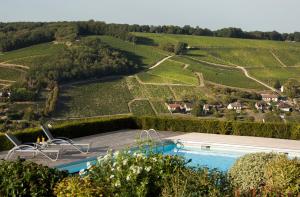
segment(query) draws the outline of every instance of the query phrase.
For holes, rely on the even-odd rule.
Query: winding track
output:
[[[161,64],[165,61],[173,57],[173,55],[166,57],[160,61],[158,62],[153,66],[149,68],[150,70],[155,68]]]

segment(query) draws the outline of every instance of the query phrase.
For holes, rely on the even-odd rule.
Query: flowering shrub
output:
[[[172,175],[178,169],[184,168],[185,162],[183,158],[176,156],[164,156],[160,154],[150,153],[152,152],[146,154],[141,151],[132,154],[130,151],[114,152],[110,152],[106,155],[98,159],[98,164],[93,169],[89,171],[88,175],[97,185],[106,190],[103,194],[112,194],[109,196],[159,196],[165,180]]]

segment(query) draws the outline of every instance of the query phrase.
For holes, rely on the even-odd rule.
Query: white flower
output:
[[[154,161],[155,163],[157,160],[155,157],[151,159]]]
[[[134,151],[133,156],[137,156],[137,153],[135,152]]]
[[[128,182],[131,178],[130,175],[127,175],[126,179]]]
[[[126,158],[124,161],[123,159],[123,164],[124,166],[127,165],[128,160]]]
[[[113,166],[114,168],[117,164],[115,161],[113,164]]]
[[[141,167],[137,167],[136,174],[140,174],[143,168]]]
[[[117,170],[120,171],[121,169],[120,165],[119,167],[118,165]]]
[[[110,179],[113,179],[114,177],[114,175],[112,175],[111,174]]]
[[[115,151],[117,152],[114,152],[114,156],[117,157],[118,156],[120,152],[119,151]]]
[[[148,172],[151,170],[151,166],[149,166],[144,169]]]
[[[111,171],[114,171],[116,169],[112,168],[111,167]]]
[[[120,180],[117,180],[115,184],[115,187],[117,187],[121,186]]]

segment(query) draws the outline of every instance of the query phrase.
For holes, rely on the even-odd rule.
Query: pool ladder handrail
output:
[[[162,140],[159,134],[156,130],[152,129],[148,129],[150,130],[142,130],[140,134],[140,139],[142,139],[144,133],[146,134],[147,140],[155,141],[154,140],[154,139],[152,135],[151,134],[151,133],[155,133],[154,134],[156,138],[156,140],[157,138],[159,142],[162,142]]]
[[[156,141],[157,140],[161,143],[163,147],[163,152],[164,150],[164,145],[163,141],[160,136],[159,133],[160,132],[158,132],[154,129],[151,129],[147,130],[142,130],[140,134],[140,139],[141,141],[144,133],[146,134],[146,139],[147,141],[151,141],[155,142],[155,138],[153,138],[156,137]],[[151,135],[151,133],[155,135],[154,137]]]

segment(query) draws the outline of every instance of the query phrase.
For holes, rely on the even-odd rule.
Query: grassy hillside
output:
[[[39,59],[43,57],[43,56],[47,56],[57,52],[58,49],[62,47],[62,45],[60,44],[46,43],[45,44],[41,44],[35,45],[17,50],[12,51],[3,53],[3,55],[0,55],[0,62],[2,62],[18,64],[29,66],[37,59]]]
[[[100,36],[100,39],[112,47],[120,50],[128,52],[135,56],[140,58],[142,60],[142,64],[146,66],[154,65],[157,62],[164,57],[168,55],[168,53],[164,51],[158,49],[152,46],[140,44],[135,44],[128,42],[124,41],[120,39],[109,36]]]

